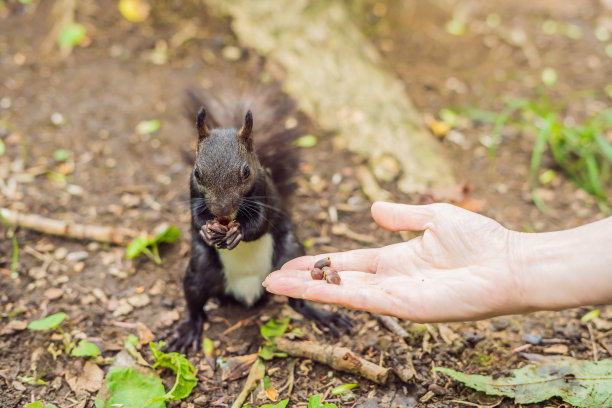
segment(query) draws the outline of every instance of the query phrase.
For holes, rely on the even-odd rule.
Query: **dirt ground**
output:
[[[65,239],[20,229],[16,233],[20,249],[18,280],[9,277],[12,246],[6,228],[0,227],[0,312],[4,315],[0,322],[0,407],[21,407],[37,398],[64,407],[92,407],[95,392],[71,389],[66,380],[76,361],[61,355],[55,362],[45,350],[50,342],[60,343],[47,332],[5,330],[11,320],[30,321],[54,312],[66,311],[72,335],[98,343],[105,357],[113,357],[127,333],[142,334],[142,324],[158,337],[185,316],[181,279],[188,261],[189,200],[187,183],[191,167],[183,157],[194,145],[195,133],[182,111],[185,87],[208,84],[218,73],[255,82],[271,77],[261,57],[237,44],[225,20],[213,16],[205,6],[168,0],[157,2],[148,19],[139,25],[126,21],[116,10],[115,2],[82,2],[74,18],[88,29],[88,40],[63,59],[52,41],[52,1],[27,5],[9,1],[0,12],[0,118],[16,128],[0,130],[7,152],[0,157],[0,206],[27,213],[90,224],[115,225],[149,231],[162,222],[178,225],[183,234],[179,244],[163,247],[161,268],[144,258],[126,261],[123,247]],[[612,76],[611,56],[606,55],[606,43],[595,38],[596,26],[612,27],[612,8],[604,1],[562,2],[539,0],[528,2],[444,1],[381,3],[368,0],[355,9],[356,17],[383,55],[386,66],[403,80],[408,94],[422,114],[437,116],[441,108],[460,105],[499,111],[506,96],[533,96],[543,68],[553,67],[559,80],[550,93],[557,99],[579,90],[599,90],[603,95],[569,104],[567,115],[579,119],[610,104],[603,90]],[[599,320],[589,328],[579,320],[590,308],[498,318],[476,322],[425,326],[401,322],[411,335],[408,341],[417,377],[407,384],[395,378],[384,386],[298,359],[290,406],[305,406],[309,396],[318,392],[340,406],[399,406],[454,407],[461,400],[489,406],[511,407],[513,402],[471,391],[430,369],[439,365],[473,373],[501,375],[526,363],[516,348],[534,353],[567,354],[581,359],[612,358],[612,309],[603,306]],[[550,210],[543,214],[531,202],[528,174],[534,136],[506,128],[496,158],[489,158],[484,143],[491,126],[464,121],[453,138],[439,140],[461,186],[471,185],[470,197],[480,200],[480,212],[515,230],[547,231],[574,227],[603,217],[593,199],[559,174],[538,192]],[[312,243],[309,254],[400,242],[400,235],[380,230],[372,221],[354,169],[364,160],[350,154],[314,122],[308,125],[320,142],[306,151],[293,210],[299,237]],[[249,310],[233,305],[212,305],[205,331],[223,358],[254,353],[260,344],[259,327],[270,318],[293,316],[291,327],[300,327],[309,339],[346,346],[374,362],[393,365],[391,345],[398,340],[368,313],[347,311],[357,324],[353,332],[336,339],[291,312],[284,298],[274,298],[265,306]],[[190,397],[168,406],[230,406],[245,381],[220,382],[201,355],[189,356],[202,379]],[[382,183],[396,201],[416,204],[430,198],[448,200],[459,194],[451,191],[408,196],[398,194],[391,183]],[[288,377],[288,358],[266,363],[271,384],[281,389]],[[548,20],[571,24],[581,35],[546,34],[541,27]],[[453,16],[464,15],[469,29],[464,36],[449,35],[444,26]],[[159,119],[163,126],[151,135],[139,135],[134,128],[141,120]],[[332,387],[345,383],[358,383],[348,401],[328,394]],[[350,237],[332,234],[331,226],[335,212],[339,221],[361,235]],[[48,385],[35,387],[17,379],[22,376],[42,377]],[[484,22],[492,12],[502,17],[497,30],[489,29]],[[525,333],[542,337],[542,344],[523,347]],[[56,149],[66,149],[71,157],[60,165],[53,158]],[[559,399],[540,406],[561,406]],[[241,321],[240,327],[225,331]]]

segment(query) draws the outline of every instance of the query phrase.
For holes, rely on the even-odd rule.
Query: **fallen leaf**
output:
[[[554,397],[559,397],[564,401],[576,407],[607,407],[612,405],[612,396],[610,392],[612,380],[612,359],[602,360],[595,362],[574,359],[569,357],[544,359],[541,363],[528,365],[512,371],[513,376],[494,379],[490,376],[476,375],[469,375],[443,367],[437,367],[433,370],[441,372],[473,389],[484,392],[490,395],[506,396],[515,399],[516,404],[529,404],[544,401]]]
[[[278,390],[274,388],[270,387],[265,389],[265,393],[268,399],[269,399],[274,402],[278,400]]]
[[[258,357],[257,353],[252,354],[233,357],[227,360],[225,364],[222,369],[222,381],[230,380],[229,381],[238,379],[248,374],[251,367]]]
[[[69,368],[65,374],[66,381],[70,387],[77,395],[83,391],[96,392],[101,388],[104,377],[104,371],[95,364],[87,361],[80,372],[77,368],[79,364],[75,363]]]
[[[141,344],[147,344],[155,340],[155,337],[151,331],[145,324],[141,322],[137,322],[137,326],[139,342]]]
[[[27,321],[15,320],[11,320],[4,326],[0,332],[0,336],[13,334],[19,331],[24,331],[27,327],[28,323]]]

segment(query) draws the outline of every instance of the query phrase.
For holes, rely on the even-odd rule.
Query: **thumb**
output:
[[[386,229],[394,231],[423,231],[431,226],[435,211],[432,205],[409,205],[384,202],[376,202],[372,205],[371,212],[373,217],[377,224]]]

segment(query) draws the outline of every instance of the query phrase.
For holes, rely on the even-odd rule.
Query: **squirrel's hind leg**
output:
[[[204,311],[204,305],[210,298],[218,295],[222,290],[218,284],[223,282],[221,266],[212,249],[201,244],[192,247],[192,255],[183,280],[184,291],[189,317],[173,330],[166,334],[167,344],[163,351],[177,351],[181,353],[194,352],[198,351],[206,315]]]

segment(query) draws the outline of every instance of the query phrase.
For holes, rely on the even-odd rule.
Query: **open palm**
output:
[[[513,312],[520,293],[518,286],[519,279],[512,269],[513,238],[514,234],[493,220],[448,204],[438,204],[415,206],[385,203],[376,203],[372,208],[372,214],[378,225],[391,230],[425,231],[423,235],[406,242],[383,247],[297,258],[269,276],[264,283],[270,292],[346,306],[423,322],[475,319]],[[332,264],[339,272],[343,282],[338,286],[310,279],[310,271],[315,261],[325,256],[330,256]]]

